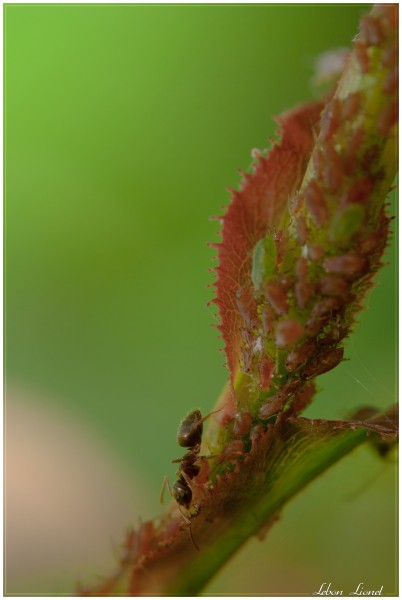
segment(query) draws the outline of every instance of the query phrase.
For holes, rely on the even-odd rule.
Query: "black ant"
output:
[[[172,463],[181,463],[176,474],[177,478],[172,491],[168,478],[165,477],[161,493],[161,502],[163,502],[163,495],[165,487],[167,484],[171,495],[176,501],[180,511],[185,521],[189,525],[190,535],[194,546],[198,550],[192,535],[190,519],[183,513],[180,507],[190,510],[190,506],[193,498],[193,493],[191,487],[192,480],[199,474],[201,467],[196,462],[201,458],[212,458],[199,456],[201,446],[203,427],[203,422],[211,415],[220,411],[214,411],[203,417],[200,410],[193,410],[180,423],[176,438],[178,443],[181,447],[188,448],[187,452],[181,459],[173,460]],[[192,516],[198,515],[199,508],[195,505],[192,511]]]

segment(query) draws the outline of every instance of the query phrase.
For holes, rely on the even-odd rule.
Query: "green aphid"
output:
[[[365,210],[363,205],[359,204],[350,204],[344,209],[336,214],[335,215],[332,221],[330,229],[330,240],[344,245],[348,244],[352,237],[361,227],[363,223],[365,215]]]
[[[260,291],[261,287],[265,280],[271,277],[275,274],[277,259],[276,245],[272,235],[267,235],[266,237],[261,239],[255,244],[253,252],[251,278],[256,292]]]

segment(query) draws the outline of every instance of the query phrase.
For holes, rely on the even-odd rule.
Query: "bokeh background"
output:
[[[249,166],[252,147],[265,148],[276,127],[271,117],[313,96],[310,82],[315,58],[324,50],[349,45],[366,5],[5,5],[5,168],[6,566],[5,593],[53,594],[73,593],[78,580],[89,584],[113,569],[116,550],[128,526],[161,513],[159,494],[163,477],[176,471],[170,460],[181,455],[175,439],[178,422],[190,408],[210,409],[227,378],[211,308],[207,308],[212,250],[205,243],[216,239],[216,223],[209,220],[229,200],[226,186],[239,184],[237,169]],[[382,463],[369,448],[361,448],[332,469],[291,502],[264,542],[251,540],[206,588],[205,594],[309,594],[330,581],[333,589],[352,591],[359,585],[391,595],[396,593],[395,454]],[[395,347],[396,329],[395,252],[393,244],[386,253],[390,265],[383,270],[346,352],[348,361],[319,380],[321,391],[307,415],[325,418],[343,417],[364,404],[387,408],[395,399]]]

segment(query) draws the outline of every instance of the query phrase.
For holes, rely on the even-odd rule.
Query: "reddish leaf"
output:
[[[314,144],[313,127],[318,122],[323,105],[321,102],[313,102],[299,107],[277,118],[282,136],[281,142],[273,147],[267,156],[259,155],[253,166],[253,173],[244,175],[240,191],[233,191],[229,208],[223,219],[222,243],[218,247],[219,266],[217,268],[217,303],[221,317],[220,329],[225,343],[225,349],[232,382],[239,368],[239,357],[241,345],[241,326],[244,321],[244,313],[248,314],[251,322],[255,316],[252,295],[243,293],[239,300],[239,291],[249,285],[252,259],[251,255],[255,243],[279,223],[287,208],[289,202],[301,183]]]

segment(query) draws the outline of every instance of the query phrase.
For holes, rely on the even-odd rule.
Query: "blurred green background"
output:
[[[161,513],[158,496],[164,475],[175,476],[170,460],[181,455],[175,439],[178,422],[188,410],[198,407],[207,412],[227,379],[208,301],[212,252],[205,243],[215,239],[216,224],[208,220],[229,200],[226,186],[239,184],[236,169],[249,166],[251,147],[265,148],[276,127],[271,117],[313,96],[310,83],[315,57],[325,50],[349,45],[366,5],[5,5],[5,181],[6,471],[6,593],[72,593],[77,576],[93,583],[96,573],[107,574],[114,567],[111,539],[120,544],[125,526]],[[205,594],[310,594],[326,581],[334,588],[353,591],[361,581],[366,589],[384,588],[383,594],[396,594],[395,456],[385,463],[363,447],[315,482],[285,509],[282,519],[262,543],[252,539],[207,587]],[[345,356],[351,359],[319,380],[321,391],[307,415],[324,418],[344,417],[361,405],[388,406],[395,400],[395,349],[396,331],[395,248],[389,247],[389,260],[367,302]],[[101,463],[96,486],[91,485],[97,459]],[[72,508],[72,503],[79,507],[79,519]]]

